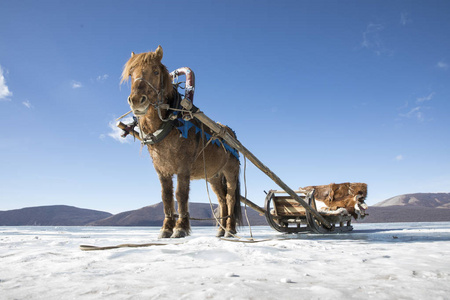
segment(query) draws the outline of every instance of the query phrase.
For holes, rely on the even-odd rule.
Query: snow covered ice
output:
[[[392,224],[354,224],[355,230],[350,233],[331,235],[314,235],[310,234],[290,235],[280,234],[267,227],[252,227],[254,238],[271,240],[253,244],[224,241],[214,237],[216,229],[212,227],[194,227],[191,236],[185,239],[167,240],[169,245],[140,248],[125,248],[101,251],[80,251],[79,244],[103,246],[131,243],[167,242],[157,239],[159,228],[147,227],[0,227],[0,299],[251,299],[450,299],[450,223],[396,223]],[[240,232],[240,236],[248,236],[248,231],[244,227]]]

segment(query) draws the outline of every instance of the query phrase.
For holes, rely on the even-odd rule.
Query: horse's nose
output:
[[[145,95],[143,95],[133,94],[128,97],[128,102],[130,106],[136,106],[143,105],[148,99],[149,98]]]
[[[148,97],[146,95],[138,94],[133,94],[128,97],[128,102],[134,114],[137,116],[145,115],[150,105],[148,101]]]

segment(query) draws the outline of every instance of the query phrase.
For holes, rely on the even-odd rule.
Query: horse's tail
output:
[[[243,224],[242,213],[241,204],[240,197],[241,199],[240,180],[240,176],[238,176],[237,181],[235,194],[235,198],[234,215],[236,220],[236,224],[239,226],[242,226]]]

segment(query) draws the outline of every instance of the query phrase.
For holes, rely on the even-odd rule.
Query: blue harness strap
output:
[[[195,134],[201,133],[202,130],[197,126],[191,122],[189,121],[184,120],[181,118],[177,119],[177,120],[181,126],[176,126],[177,130],[179,130],[181,135],[183,138],[187,138],[190,129],[195,128]],[[239,160],[239,152],[235,149],[230,146],[224,141],[221,139],[215,139],[217,138],[212,139],[212,135],[205,133],[205,138],[206,136],[207,141],[211,140],[211,143],[216,145],[220,147],[220,146],[224,145],[222,146],[235,157]]]

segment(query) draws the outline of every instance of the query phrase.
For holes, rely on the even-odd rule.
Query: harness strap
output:
[[[174,126],[173,122],[172,121],[168,121],[163,123],[161,127],[156,131],[147,135],[143,136],[143,135],[142,131],[140,131],[140,135],[142,139],[142,143],[146,145],[149,144],[151,145],[156,144],[162,141],[172,130]]]
[[[158,110],[158,114],[163,123],[159,129],[153,133],[144,134],[141,130],[140,135],[143,144],[148,145],[148,144],[153,145],[158,143],[162,141],[172,130],[174,126],[175,128],[175,123],[176,117],[174,118],[169,117],[165,119],[162,118],[160,110],[160,106],[163,105],[159,105],[155,108]],[[175,86],[174,87],[175,91],[174,92],[175,94],[174,99],[171,100],[171,103],[167,104],[167,109],[170,115],[174,113],[174,109],[179,109],[180,107],[181,97],[177,90]]]

